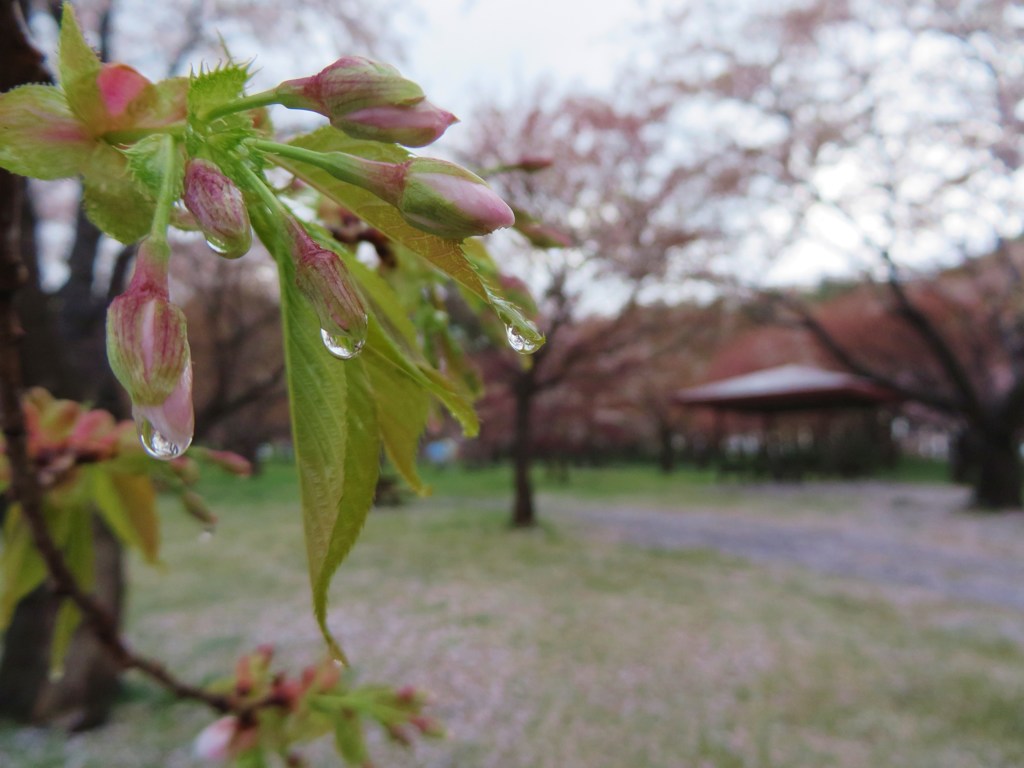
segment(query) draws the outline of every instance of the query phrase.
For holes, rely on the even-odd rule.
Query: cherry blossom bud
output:
[[[229,715],[219,719],[205,728],[197,737],[193,745],[193,752],[197,758],[212,762],[225,763],[258,745],[258,730],[254,727],[243,728],[237,716]]]
[[[231,746],[239,727],[238,717],[226,716],[215,721],[200,732],[195,741],[193,747],[194,754],[197,758],[212,762],[227,762],[233,755]]]
[[[437,107],[425,99],[413,105],[397,105],[389,104],[364,108],[332,119],[332,125],[353,137],[376,141],[397,143],[409,147],[421,147],[433,143],[453,124],[458,121],[454,115]]]
[[[237,258],[243,255],[250,249],[252,240],[251,227],[243,196],[237,186],[212,162],[202,159],[191,159],[185,171],[183,199],[186,207],[195,217],[211,248],[226,258]]]
[[[155,458],[166,460],[180,456],[191,442],[194,426],[192,399],[192,372],[184,312],[168,300],[166,264],[170,249],[166,242],[147,240],[140,245],[134,274],[128,289],[111,303],[107,316],[107,351],[109,363],[118,380],[130,395],[141,441],[146,451]]]
[[[297,286],[311,304],[319,319],[323,343],[330,353],[342,359],[348,359],[357,355],[364,345],[368,331],[368,320],[365,307],[343,262],[337,254],[318,245],[298,222],[289,222],[289,231],[292,238],[292,252],[295,265]]]
[[[445,238],[460,240],[470,236],[487,234],[497,229],[511,226],[515,220],[513,211],[481,178],[459,166],[445,161],[427,158],[416,158],[406,163],[402,187],[395,203],[404,219],[417,228]]]
[[[332,122],[354,112],[372,107],[412,105],[422,101],[424,97],[422,90],[417,84],[402,77],[394,67],[357,56],[350,56],[339,59],[314,76],[283,82],[275,90],[278,103],[290,108],[311,110],[327,116]]]
[[[189,366],[190,357],[184,312],[169,301],[166,284],[166,272],[160,274],[159,260],[166,260],[167,244],[147,240],[140,245],[135,274],[128,289],[111,303],[107,315],[107,352],[111,368],[136,405],[155,406],[164,403],[181,384],[183,373]]]

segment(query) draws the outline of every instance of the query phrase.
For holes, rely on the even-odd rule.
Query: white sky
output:
[[[612,0],[597,2],[581,0],[415,0],[422,22],[405,31],[408,59],[401,68],[406,76],[420,83],[431,100],[458,115],[467,115],[480,94],[510,98],[549,78],[559,90],[575,85],[600,89],[610,86],[616,73],[624,63],[625,52],[636,47],[626,45],[632,26],[651,13],[655,2]]]

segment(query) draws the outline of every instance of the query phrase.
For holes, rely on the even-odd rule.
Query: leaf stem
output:
[[[157,128],[145,128],[110,131],[103,134],[102,139],[110,144],[129,144],[154,135],[168,135],[179,139],[185,136],[185,123],[175,123],[170,125]]]
[[[370,160],[342,152],[319,152],[281,143],[264,140],[251,140],[249,146],[266,153],[312,165],[325,171],[335,178],[359,187],[368,191],[393,205],[397,203],[405,176],[405,167],[400,164]]]
[[[214,120],[232,114],[278,103],[280,97],[274,89],[248,96],[217,106],[201,115],[200,119],[205,122]]]

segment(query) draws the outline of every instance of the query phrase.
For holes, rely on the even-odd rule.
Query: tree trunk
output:
[[[973,475],[973,504],[977,507],[990,510],[1017,508],[1022,507],[1022,484],[1024,477],[1019,450],[1019,442],[1011,435],[977,435],[977,440],[973,441],[973,460],[975,464]]]
[[[39,291],[34,212],[30,209],[19,210],[19,193],[23,198],[26,184],[21,179],[9,194],[0,194],[0,204],[14,212],[11,221],[30,280],[16,299],[25,336],[22,347],[27,385],[45,384],[56,396],[89,401],[102,407],[116,407],[103,348],[102,303],[92,295],[92,281],[100,234],[81,214],[70,261],[71,279],[57,302]],[[54,596],[44,587],[21,602],[3,639],[3,655],[0,659],[0,715],[36,722],[58,722],[68,727],[83,728],[98,724],[106,718],[118,681],[117,670],[86,631],[78,631],[68,652],[63,679],[52,684],[48,680],[49,650],[54,618]],[[0,0],[0,91],[22,84],[48,80],[39,56],[27,40],[15,2]],[[106,530],[96,533],[96,595],[112,609],[119,604],[123,583],[120,548]],[[80,341],[88,345],[88,351],[72,350]],[[59,323],[56,309],[68,313]]]
[[[49,657],[52,635],[59,599],[47,585],[36,590],[19,603],[4,639],[5,652],[0,663],[0,715],[21,722],[56,725],[74,731],[92,728],[105,722],[118,690],[119,668],[87,627],[80,626],[74,637],[65,662],[64,674],[57,680],[49,680]],[[121,549],[116,539],[99,519],[94,517],[94,536],[96,579],[94,595],[113,617],[119,620],[122,609],[124,589]]]
[[[520,372],[514,388],[515,400],[514,434],[512,452],[514,468],[514,500],[511,524],[513,528],[528,528],[536,525],[536,519],[531,471],[533,460],[532,429],[532,405],[536,390],[534,383],[534,368]]]
[[[672,429],[668,424],[663,423],[658,425],[659,451],[659,467],[664,474],[669,474],[673,472],[675,468],[675,451],[673,443],[674,433]]]

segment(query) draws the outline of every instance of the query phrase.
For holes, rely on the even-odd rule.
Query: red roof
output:
[[[675,395],[675,401],[681,404],[733,410],[761,411],[805,410],[873,405],[900,399],[899,395],[864,378],[852,374],[799,365],[786,365],[730,378],[682,390]]]

